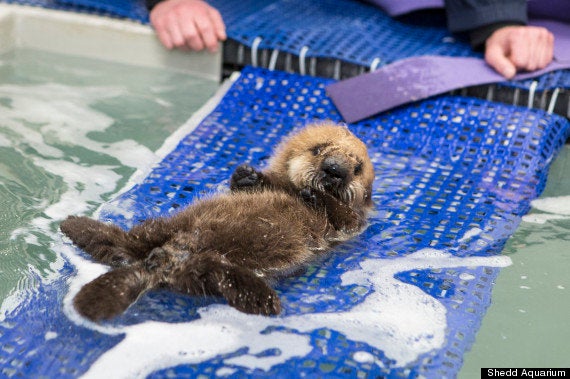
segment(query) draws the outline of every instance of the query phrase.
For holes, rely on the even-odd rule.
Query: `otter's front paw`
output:
[[[358,234],[363,230],[366,225],[366,219],[355,212],[351,209],[347,207],[341,207],[336,210],[335,215],[330,215],[328,218],[334,220],[331,222],[335,228],[336,229],[348,235],[354,235]]]
[[[360,217],[350,217],[349,219],[345,221],[344,230],[346,233],[354,235],[359,233],[365,228],[366,224],[366,220]]]
[[[247,164],[243,164],[238,166],[232,175],[230,185],[231,190],[235,190],[250,189],[261,184],[261,174],[257,172],[254,168]]]
[[[305,203],[306,204],[314,208],[317,208],[318,202],[317,196],[315,192],[310,188],[306,187],[299,191],[299,194],[302,199]]]

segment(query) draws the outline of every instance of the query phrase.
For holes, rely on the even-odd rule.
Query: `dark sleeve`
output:
[[[145,3],[148,10],[151,11],[156,5],[165,0],[145,0]]]
[[[468,32],[471,39],[471,43],[474,48],[478,48],[482,46],[487,38],[496,30],[502,27],[512,25],[525,25],[527,22],[527,0],[445,0],[448,27],[451,32]]]

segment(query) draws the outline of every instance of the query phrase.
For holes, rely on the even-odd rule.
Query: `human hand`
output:
[[[219,12],[203,0],[167,0],[159,3],[153,8],[150,14],[150,20],[157,33],[158,38],[165,47],[169,49],[175,48],[188,49],[199,51],[206,48],[211,52],[216,52],[218,49],[218,42],[226,39],[225,25]]]
[[[553,60],[554,42],[554,38],[553,34],[543,27],[528,26],[506,26],[495,31],[487,40],[485,46],[485,61],[500,74],[509,79],[515,76],[518,70],[533,71],[544,68]]]

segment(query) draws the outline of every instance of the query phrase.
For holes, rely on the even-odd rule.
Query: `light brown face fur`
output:
[[[352,134],[346,127],[328,122],[310,125],[280,144],[269,166],[271,172],[286,173],[291,182],[299,189],[307,187],[313,188],[330,194],[352,207],[359,208],[371,206],[371,194],[374,172],[365,144]]]

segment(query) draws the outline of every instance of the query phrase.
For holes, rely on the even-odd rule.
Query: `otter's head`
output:
[[[298,189],[309,187],[328,193],[354,208],[367,208],[372,205],[371,196],[374,177],[373,167],[365,145],[345,127],[331,123],[322,123],[308,126],[282,143],[279,147],[270,165],[273,172],[288,176],[289,181]]]

